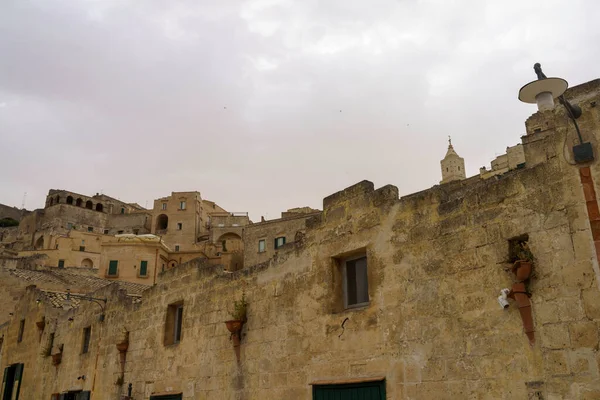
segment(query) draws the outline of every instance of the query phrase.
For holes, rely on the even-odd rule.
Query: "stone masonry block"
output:
[[[576,322],[569,325],[569,329],[570,333],[571,343],[574,348],[595,348],[598,346],[599,342],[598,324],[594,322],[583,321],[581,322]]]

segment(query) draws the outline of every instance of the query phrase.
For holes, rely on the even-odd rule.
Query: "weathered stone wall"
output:
[[[151,229],[152,213],[139,211],[128,214],[111,214],[108,219],[104,229],[108,229],[108,235],[115,235],[119,233],[129,234],[127,233],[145,234],[150,233]]]
[[[118,365],[114,342],[123,320],[131,334],[124,379],[133,383],[134,397],[145,398],[152,392],[183,392],[185,399],[245,398],[310,398],[312,381],[385,376],[388,398],[424,399],[465,398],[526,398],[531,391],[540,391],[545,398],[592,399],[600,395],[597,346],[600,294],[593,266],[594,254],[578,168],[564,166],[557,157],[535,167],[471,185],[445,185],[399,199],[397,189],[389,185],[374,191],[371,182],[363,182],[324,199],[324,212],[308,221],[305,240],[280,250],[273,261],[230,274],[218,268],[192,263],[165,272],[157,285],[145,292],[138,310],[121,309],[107,315],[104,338],[113,338],[99,343],[95,396],[102,399],[114,398]],[[510,287],[514,277],[508,271],[508,239],[528,233],[530,246],[536,258],[535,275],[531,285],[536,341],[530,348],[516,304],[503,311],[495,301],[501,288]],[[357,251],[367,252],[370,305],[359,309],[344,310],[341,300],[341,279],[336,259]],[[66,380],[92,368],[73,350],[68,350],[74,359],[52,371],[35,376],[39,384],[43,399],[53,390],[71,388]],[[250,305],[238,365],[224,320],[244,289]],[[180,344],[163,346],[167,305],[183,301],[184,311],[183,336]],[[18,351],[10,350],[11,363],[21,359]],[[67,348],[78,348],[80,342],[75,337]],[[58,323],[58,330],[69,324]]]
[[[199,192],[173,192],[170,196],[158,199],[154,201],[153,215],[151,226],[151,232],[160,236],[171,249],[175,249],[175,246],[179,246],[179,251],[189,251],[198,250],[196,243],[200,233],[206,231],[205,221],[202,218],[203,212],[202,201]],[[168,225],[166,229],[161,229],[157,224],[158,219],[164,215],[168,217]],[[180,209],[180,202],[185,200],[186,204],[186,209]],[[166,204],[166,209],[163,209],[163,204]],[[178,229],[178,223],[183,224]]]
[[[2,204],[0,204],[0,219],[6,218],[10,218],[16,220],[16,221],[20,221],[24,215],[26,215],[30,213],[30,211],[19,209],[17,207],[13,207]]]

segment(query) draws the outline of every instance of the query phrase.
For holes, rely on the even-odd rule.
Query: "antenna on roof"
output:
[[[25,204],[26,200],[27,192],[24,192],[24,196],[23,197],[21,209],[24,209],[25,208]]]
[[[100,194],[103,195],[103,190],[101,187]]]

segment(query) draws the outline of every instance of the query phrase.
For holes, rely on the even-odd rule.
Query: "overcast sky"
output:
[[[468,175],[472,175],[524,135],[524,121],[536,108],[517,101],[518,88],[536,77],[531,66],[540,61],[546,75],[564,77],[572,86],[600,77],[600,1],[562,1],[340,0],[158,1],[147,0],[1,0],[0,5],[0,203],[19,206],[27,191],[26,209],[42,208],[48,189],[59,188],[86,194],[102,193],[144,206],[174,191],[196,191],[230,211],[249,211],[252,219],[277,218],[282,210],[299,206],[322,207],[322,198],[366,178],[376,185],[395,184],[402,195],[429,188],[441,180],[439,161],[447,150],[447,136],[451,134],[454,147],[465,160]]]

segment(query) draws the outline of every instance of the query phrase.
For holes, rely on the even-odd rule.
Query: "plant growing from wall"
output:
[[[235,300],[234,303],[234,311],[229,314],[232,316],[233,320],[246,321],[247,306],[248,304],[245,297],[245,292],[243,292],[242,295],[241,299],[239,301]]]

